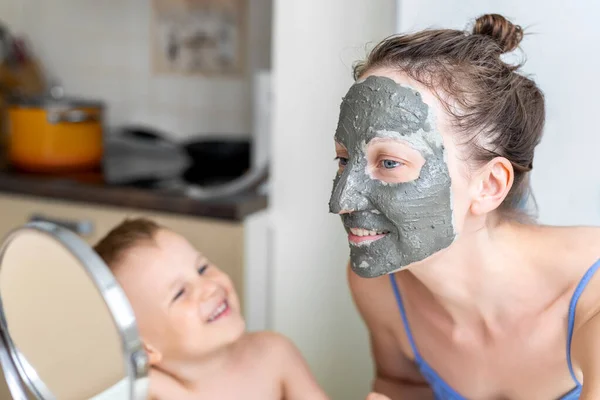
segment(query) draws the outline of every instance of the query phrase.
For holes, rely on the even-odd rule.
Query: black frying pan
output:
[[[182,144],[183,149],[187,153],[191,160],[191,164],[185,172],[183,176],[184,180],[190,183],[200,185],[210,185],[227,182],[235,179],[241,176],[250,169],[251,157],[251,145],[249,140],[245,139],[225,139],[203,138],[190,141]]]

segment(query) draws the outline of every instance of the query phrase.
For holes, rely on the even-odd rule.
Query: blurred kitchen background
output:
[[[598,103],[600,58],[596,52],[600,29],[594,20],[600,9],[598,3],[531,0],[478,1],[416,0],[103,0],[1,0],[0,11],[0,235],[27,221],[45,219],[68,226],[91,243],[126,216],[147,215],[180,232],[231,275],[241,295],[249,329],[274,329],[290,337],[300,348],[318,379],[333,399],[364,399],[373,375],[366,332],[350,299],[345,276],[347,241],[337,217],[326,213],[335,168],[332,138],[341,98],[352,83],[350,66],[380,39],[395,32],[416,30],[431,26],[461,28],[482,13],[503,12],[530,32],[521,45],[527,55],[526,71],[532,73],[548,97],[548,124],[534,163],[533,184],[542,222],[562,225],[573,224],[600,225],[600,169],[596,164],[600,139],[595,116]]]

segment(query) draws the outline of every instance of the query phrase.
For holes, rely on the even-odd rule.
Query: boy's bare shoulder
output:
[[[268,359],[274,361],[283,358],[289,358],[295,356],[299,353],[296,347],[290,339],[276,332],[268,331],[262,331],[245,334],[241,344],[244,348],[244,353],[248,356],[264,361]]]
[[[295,346],[290,339],[279,333],[271,331],[262,331],[258,332],[247,333],[245,340],[249,342],[247,345],[259,350],[266,351],[264,350],[273,351],[283,351],[295,348]]]

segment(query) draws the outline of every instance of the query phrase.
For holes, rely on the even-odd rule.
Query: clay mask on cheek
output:
[[[392,272],[424,259],[449,246],[455,238],[452,217],[451,185],[442,138],[437,129],[432,111],[416,90],[399,85],[390,78],[372,76],[353,85],[343,100],[335,139],[348,150],[348,161],[346,167],[335,177],[330,203],[330,211],[334,213],[344,212],[341,217],[350,238],[351,268],[359,275],[365,277],[376,277]],[[402,141],[421,153],[425,160],[417,179],[408,182],[391,183],[376,179],[369,172],[366,152],[370,142],[374,137]],[[352,228],[359,236],[351,234]]]

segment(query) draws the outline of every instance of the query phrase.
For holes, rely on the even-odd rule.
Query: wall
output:
[[[3,0],[0,5],[0,20],[8,24],[11,30],[26,34],[32,43],[34,50],[50,73],[61,82],[69,94],[99,98],[108,102],[108,121],[110,125],[126,123],[149,123],[179,138],[204,133],[216,133],[232,135],[247,135],[252,131],[252,75],[257,69],[270,68],[271,28],[271,0],[247,0],[248,18],[247,34],[248,48],[248,72],[240,78],[218,78],[210,79],[198,77],[152,76],[150,60],[150,24],[151,10],[149,0],[101,0]]]
[[[400,31],[410,31],[431,26],[456,28],[463,29],[468,22],[485,13],[497,12],[505,15],[524,27],[529,34],[521,43],[527,58],[524,71],[532,75],[545,93],[547,102],[547,123],[543,139],[536,153],[532,175],[533,189],[540,208],[540,220],[545,223],[563,225],[577,224],[600,225],[600,169],[598,165],[598,150],[600,146],[600,134],[597,128],[597,96],[600,91],[600,81],[597,76],[600,66],[600,55],[595,50],[600,37],[600,27],[595,19],[600,11],[600,3],[589,1],[567,3],[561,0],[506,0],[500,1],[460,0],[401,0],[397,16]]]
[[[366,330],[353,305],[348,291],[345,268],[349,252],[347,240],[338,216],[328,214],[328,201],[336,168],[333,137],[336,126],[341,99],[352,83],[351,66],[354,61],[365,56],[365,43],[374,44],[394,31],[395,0],[368,1],[360,0],[276,0],[274,10],[273,82],[272,171],[271,212],[272,262],[271,327],[291,337],[306,357],[313,371],[332,399],[360,399],[367,395],[373,374]]]

